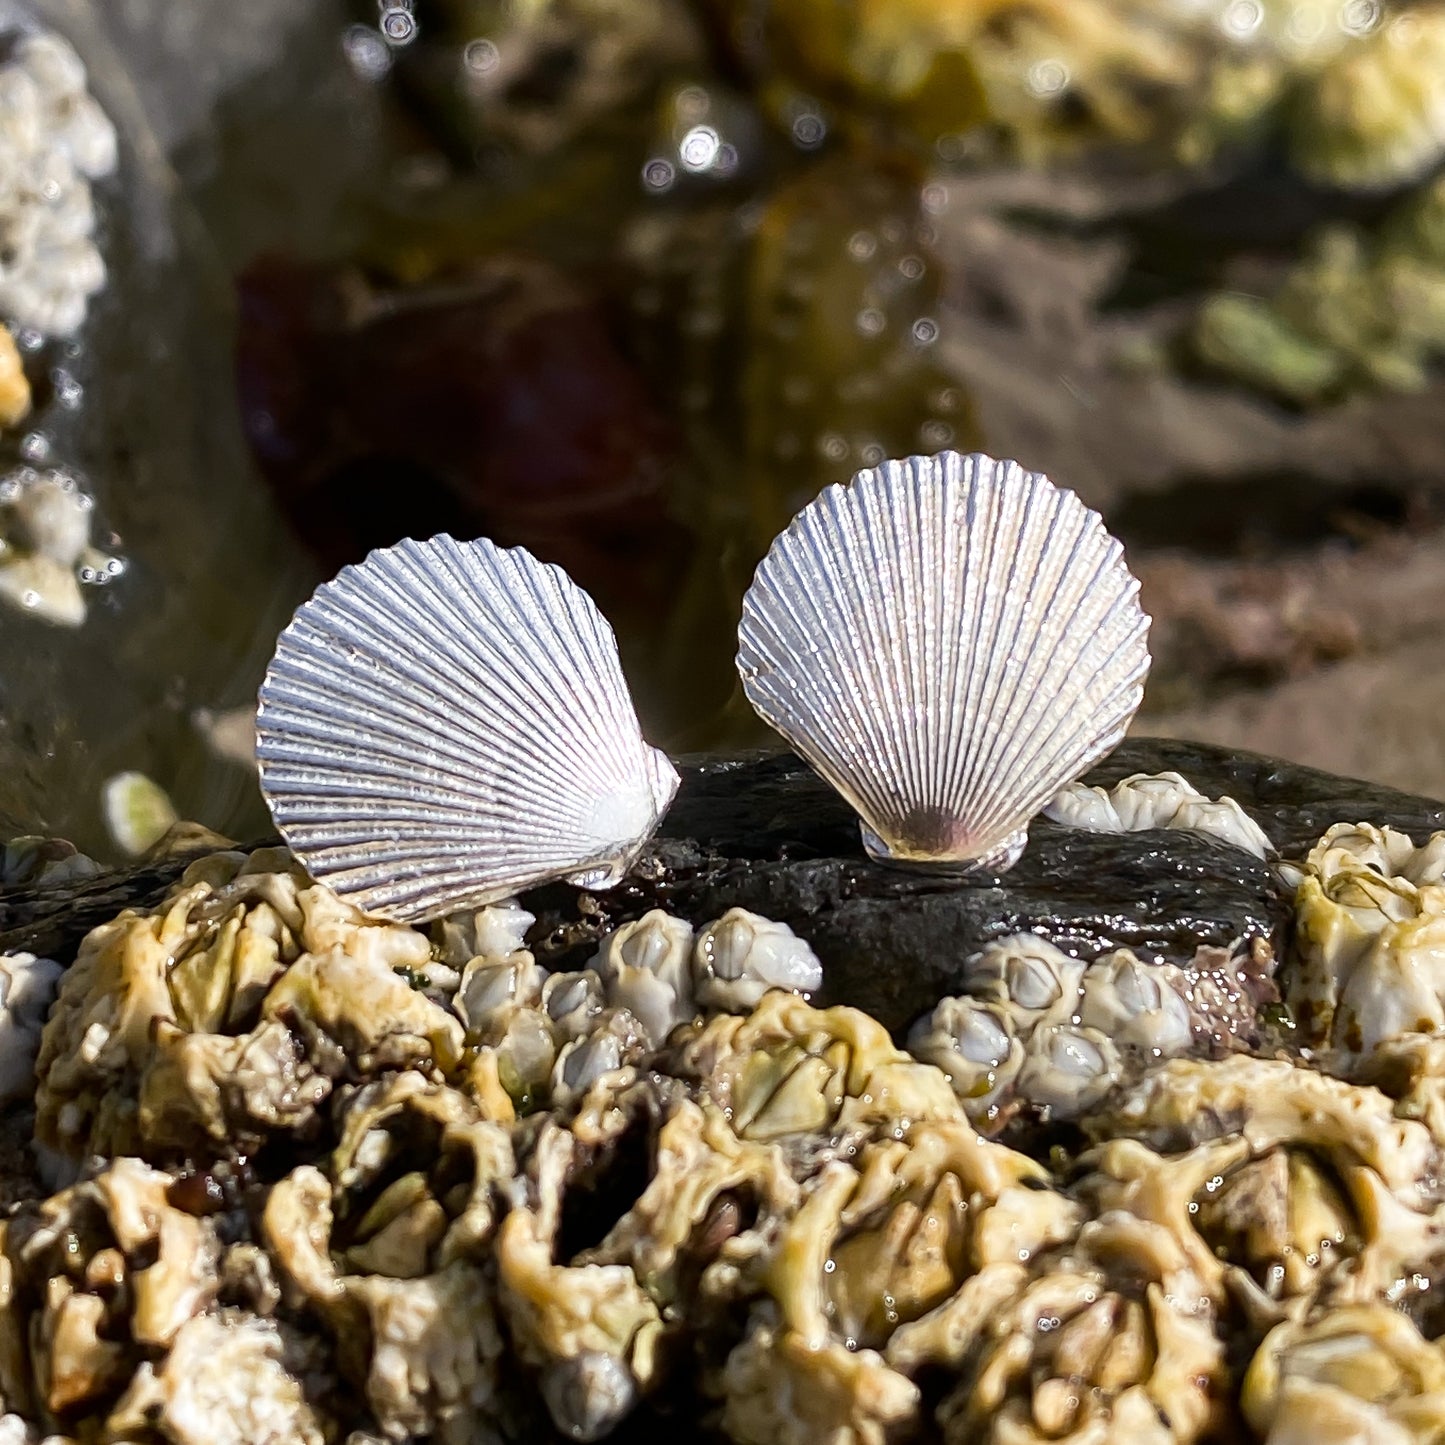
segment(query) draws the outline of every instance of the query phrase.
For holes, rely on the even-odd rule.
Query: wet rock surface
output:
[[[595,895],[560,885],[538,890],[524,900],[538,918],[531,944],[547,967],[582,967],[601,934],[658,906],[699,923],[737,906],[804,930],[825,966],[824,1002],[862,1006],[897,1034],[956,985],[962,961],[987,943],[1024,930],[1087,958],[1126,946],[1143,959],[1188,964],[1201,944],[1227,949],[1260,938],[1282,951],[1291,908],[1267,864],[1238,849],[1177,831],[1098,835],[1037,821],[1024,856],[1008,875],[963,877],[890,867],[867,860],[849,807],[792,754],[775,752],[683,761],[683,785],[655,843],[622,887]],[[1333,823],[1366,819],[1418,835],[1445,826],[1445,804],[1267,758],[1172,740],[1129,739],[1086,780],[1109,786],[1134,772],[1178,771],[1209,796],[1234,796],[1284,854],[1301,851]],[[126,906],[147,906],[179,877],[185,858],[167,858],[54,886],[18,884],[0,888],[0,947],[66,959],[88,930]]]

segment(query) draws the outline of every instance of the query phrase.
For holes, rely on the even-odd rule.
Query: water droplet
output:
[[[1068,67],[1059,59],[1051,58],[1038,61],[1028,71],[1026,85],[1034,95],[1042,97],[1060,94],[1066,87],[1070,78]]]
[[[670,161],[662,157],[654,157],[645,164],[642,170],[642,180],[645,188],[656,194],[664,193],[673,186],[676,176],[675,168]]]
[[[811,110],[803,110],[794,117],[791,129],[793,141],[802,150],[813,150],[819,147],[826,137],[827,129],[826,122],[818,112]]]
[[[1377,28],[1381,18],[1381,7],[1377,0],[1351,0],[1344,7],[1340,17],[1341,28],[1347,33],[1353,35],[1363,35]]]
[[[381,9],[379,25],[382,34],[388,43],[394,46],[403,46],[410,43],[417,34],[417,23],[409,4],[390,4]]]
[[[926,447],[932,450],[940,450],[946,448],[953,442],[955,435],[954,428],[945,422],[935,419],[925,422],[920,429],[920,441]]]
[[[914,322],[911,333],[915,342],[921,346],[927,346],[932,344],[938,339],[939,329],[937,322],[929,317],[921,317]]]
[[[920,197],[923,210],[928,214],[934,216],[941,215],[948,207],[948,196],[947,189],[941,184],[934,182],[925,185],[922,189]]]
[[[720,138],[716,129],[706,125],[696,125],[687,132],[678,146],[678,157],[684,169],[695,174],[705,172],[713,167],[720,149]]]
[[[885,450],[882,445],[876,442],[869,442],[859,448],[859,455],[865,466],[879,466],[885,459]]]
[[[38,432],[30,432],[22,439],[20,450],[24,459],[30,463],[39,464],[48,460],[51,454],[51,441],[45,434]]]
[[[909,255],[900,259],[898,263],[898,270],[908,281],[917,280],[923,276],[925,269],[923,259],[915,255]]]
[[[834,1273],[836,1269],[836,1261],[830,1257],[824,1264],[824,1272],[828,1274]]]
[[[851,235],[847,243],[847,249],[851,258],[861,263],[870,260],[876,252],[877,246],[876,238],[868,231],[857,231]]]
[[[1245,39],[1254,33],[1262,23],[1264,15],[1263,8],[1258,0],[1233,0],[1221,18],[1221,26],[1227,35],[1237,39]]]
[[[860,311],[856,318],[856,325],[859,332],[866,336],[877,336],[883,331],[886,321],[883,312],[877,308],[867,307]]]
[[[343,53],[353,72],[361,79],[374,81],[383,78],[390,68],[392,61],[388,46],[372,27],[357,24],[347,28],[342,39]]]
[[[674,98],[674,106],[680,119],[687,121],[699,121],[708,114],[710,109],[710,96],[702,86],[693,85],[684,87],[677,92]]]
[[[486,38],[475,38],[467,44],[463,52],[463,60],[468,70],[477,75],[485,75],[494,70],[500,62],[500,51],[494,42]]]
[[[57,402],[63,407],[70,410],[77,408],[83,398],[83,388],[73,375],[61,368],[55,368],[51,377]]]

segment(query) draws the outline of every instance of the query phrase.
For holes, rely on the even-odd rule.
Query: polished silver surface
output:
[[[1010,867],[1025,847],[1028,823],[1046,802],[1119,742],[1138,708],[1149,665],[1147,622],[1119,543],[1078,497],[1014,463],[948,452],[888,463],[824,490],[773,543],[744,600],[737,665],[751,705],[860,813],[868,851],[887,860],[997,869]]]
[[[259,696],[257,750],[262,787],[277,827],[312,875],[369,913],[412,923],[493,901],[547,880],[576,877],[595,887],[616,882],[656,826],[676,790],[678,776],[665,755],[646,745],[622,674],[613,631],[587,595],[560,570],[523,551],[443,537],[381,549],[318,589],[282,635]]]

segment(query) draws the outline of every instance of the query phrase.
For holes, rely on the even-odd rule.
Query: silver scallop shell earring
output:
[[[860,813],[866,851],[885,860],[1001,871],[1018,861],[1030,821],[1048,801],[1120,741],[1140,702],[1149,664],[1146,617],[1119,543],[1076,495],[1013,463],[947,452],[888,463],[824,490],[773,543],[744,599],[737,665],[752,707]]]
[[[526,887],[561,878],[592,888],[617,883],[658,824],[677,788],[678,775],[665,755],[645,742],[623,677],[613,631],[586,593],[556,566],[543,564],[525,550],[442,537],[380,549],[318,589],[283,633],[258,697],[257,750],[263,792],[280,834],[313,876],[368,913],[414,923],[506,897]]]

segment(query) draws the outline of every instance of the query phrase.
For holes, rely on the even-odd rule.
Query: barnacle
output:
[[[1093,1171],[1078,1187],[1100,1208],[1123,1208],[1171,1229],[1216,1297],[1243,1272],[1272,1300],[1325,1297],[1335,1304],[1401,1298],[1405,1282],[1434,1266],[1445,1249],[1445,1218],[1440,1211],[1440,1147],[1423,1124],[1397,1117],[1390,1099],[1376,1089],[1351,1084],[1288,1063],[1237,1057],[1213,1064],[1174,1060],[1113,1100],[1088,1123],[1101,1145],[1088,1160]]]
[[[19,1385],[51,1422],[102,1409],[114,1401],[147,1351],[169,1349],[188,1320],[207,1309],[218,1291],[219,1241],[210,1225],[172,1206],[166,1197],[173,1178],[132,1159],[118,1157],[92,1178],[41,1202],[22,1205],[5,1228],[4,1251],[13,1279],[14,1305],[29,1315],[28,1379],[5,1381],[7,1395]]]
[[[7,327],[0,325],[0,427],[14,427],[29,413],[32,398],[30,384],[25,374],[21,357],[13,336]]]
[[[118,565],[90,545],[92,499],[67,472],[23,467],[0,481],[0,595],[21,609],[63,626],[78,626],[86,616],[81,581],[111,574]]]
[[[1388,829],[1340,824],[1327,831],[1298,867],[1295,900],[1297,923],[1294,956],[1283,976],[1286,998],[1311,1040],[1330,1043],[1351,1054],[1364,1054],[1405,1033],[1433,1033],[1445,1026],[1445,833],[1436,834],[1418,850],[1407,836]]]
[[[996,1131],[1024,1106],[1047,1111],[1053,1118],[1072,1119],[1094,1106],[1113,1085],[1167,1057],[1215,1048],[1241,1031],[1240,1008],[1254,1018],[1230,954],[1202,951],[1191,971],[1169,964],[1143,964],[1129,950],[1118,950],[1086,966],[1035,935],[1018,935],[988,946],[965,966],[965,995],[945,998],[909,1033],[910,1052],[939,1068],[948,1076],[973,1122]]]
[[[286,1441],[290,1445],[325,1445],[325,1425],[307,1399],[302,1380],[288,1359],[287,1338],[276,1323],[234,1309],[191,1317],[179,1329],[160,1364],[143,1361],[106,1421],[106,1440],[162,1439],[169,1445],[255,1445],[262,1441]]]
[[[570,1176],[587,1167],[608,1135],[614,1140],[634,1125],[631,1108],[610,1108],[589,1121],[604,1137],[591,1137],[585,1120],[566,1130],[551,1122],[544,1123],[526,1168],[526,1196],[519,1198],[500,1226],[495,1250],[501,1305],[518,1355],[541,1371],[543,1392],[557,1426],[574,1439],[599,1439],[633,1408],[641,1394],[652,1386],[662,1363],[656,1347],[663,1325],[659,1308],[627,1263],[597,1263],[584,1256],[568,1260],[561,1238],[563,1201],[568,1197]]]
[[[838,1445],[882,1445],[915,1422],[922,1402],[919,1388],[870,1349],[851,1350],[833,1340],[810,1341],[796,1332],[781,1330],[765,1315],[754,1321],[746,1339],[729,1356],[724,1374],[725,1398],[723,1425],[730,1438],[742,1445],[806,1445],[825,1439]]]
[[[678,1042],[666,1061],[668,1072],[703,1083],[712,1098],[730,1112],[734,1127],[743,1138],[765,1140],[829,1129],[843,1129],[897,1116],[913,1120],[961,1118],[961,1109],[944,1075],[896,1048],[883,1027],[867,1015],[849,1008],[815,1009],[794,996],[774,991],[765,995],[756,1009],[744,1018],[717,1016]]]
[[[164,902],[152,913],[127,912],[90,933],[65,978],[41,1043],[36,1135],[43,1145],[75,1163],[90,1152],[160,1155],[179,1148],[235,1146],[270,1129],[305,1130],[335,1081],[379,1068],[454,1067],[461,1058],[462,1028],[456,1019],[409,986],[397,969],[425,963],[431,954],[425,937],[409,929],[370,922],[322,887],[310,886],[286,855],[261,851],[250,855],[220,853],[192,864]]]
[[[772,1241],[744,1270],[770,1297],[753,1310],[747,1334],[730,1352],[722,1378],[725,1428],[739,1441],[816,1439],[821,1431],[839,1440],[880,1441],[916,1423],[921,1396],[908,1374],[927,1365],[953,1364],[954,1331],[932,1319],[955,1308],[955,1300],[975,1298],[974,1278],[1016,1277],[1021,1261],[1073,1234],[1078,1222],[1073,1205],[1045,1187],[1043,1171],[1029,1159],[981,1138],[962,1119],[877,1128],[846,1158],[827,1159],[807,1178],[798,1207],[778,1223]],[[889,1339],[908,1341],[896,1360]]]
[[[35,1090],[34,1069],[45,1019],[56,996],[63,968],[55,962],[26,953],[0,955],[0,1102],[32,1098]]]
[[[809,944],[800,938],[785,924],[765,919],[742,908],[734,908],[698,932],[693,957],[694,986],[699,1003],[712,1010],[743,1011],[754,1007],[771,987],[807,994],[822,986],[822,967]]]
[[[1178,828],[1215,838],[1263,858],[1274,851],[1269,839],[1233,798],[1208,799],[1176,772],[1156,775],[1132,774],[1110,789],[1072,782],[1045,808],[1044,815],[1057,822],[1092,831],[1125,832],[1159,828]]]
[[[654,909],[639,920],[616,929],[603,940],[591,965],[602,981],[610,1004],[629,1010],[643,1026],[655,1048],[664,1045],[675,1025],[690,1020],[695,1014],[691,968],[694,932],[688,922]]]
[[[312,1166],[301,1166],[273,1187],[265,1205],[261,1231],[290,1288],[315,1309],[338,1339],[338,1363],[362,1392],[382,1432],[393,1439],[434,1433],[444,1439],[473,1439],[463,1427],[481,1430],[497,1409],[498,1363],[504,1346],[496,1319],[492,1287],[480,1265],[460,1257],[420,1274],[394,1275],[345,1269],[329,1249],[334,1230],[333,1191],[324,1174]],[[359,1262],[385,1265],[385,1251],[374,1250]],[[383,1192],[372,1213],[395,1206]],[[415,1260],[404,1254],[402,1264],[408,1268]]]
[[[1405,1441],[1433,1442],[1445,1437],[1445,1355],[1437,1343],[1427,1342],[1408,1319],[1385,1305],[1364,1305],[1335,1310],[1306,1321],[1290,1320],[1277,1325],[1262,1342],[1245,1375],[1241,1403],[1246,1419],[1260,1437],[1272,1442]]]
[[[1109,1212],[1083,1225],[1076,1241],[1039,1262],[1036,1277],[1015,1296],[986,1313],[976,1312],[960,1333],[971,1339],[959,1386],[940,1408],[944,1439],[954,1445],[977,1442],[1114,1438],[1158,1443],[1204,1439],[1216,1428],[1226,1364],[1208,1295],[1186,1255],[1166,1229],[1122,1212]]]
[[[86,89],[86,71],[72,48],[55,34],[37,33],[20,37],[0,71],[0,254],[0,312],[16,323],[47,334],[69,335],[84,321],[89,297],[105,284],[105,266],[92,237],[95,225],[89,181],[112,173],[118,160],[114,128]]]
[[[1288,111],[1295,162],[1306,176],[1331,184],[1363,188],[1385,187],[1411,180],[1432,168],[1445,153],[1445,8],[1421,4],[1391,16],[1337,56],[1307,85]]]
[[[1161,1149],[1181,1149],[1237,1132],[1258,1152],[1294,1140],[1322,1152],[1339,1151],[1344,1159],[1369,1166],[1392,1192],[1418,1208],[1430,1203],[1440,1147],[1421,1123],[1398,1118],[1391,1100],[1377,1089],[1357,1086],[1281,1059],[1261,1059],[1238,1055],[1217,1062],[1171,1059],[1113,1098],[1088,1121],[1094,1137],[1133,1136]]]

